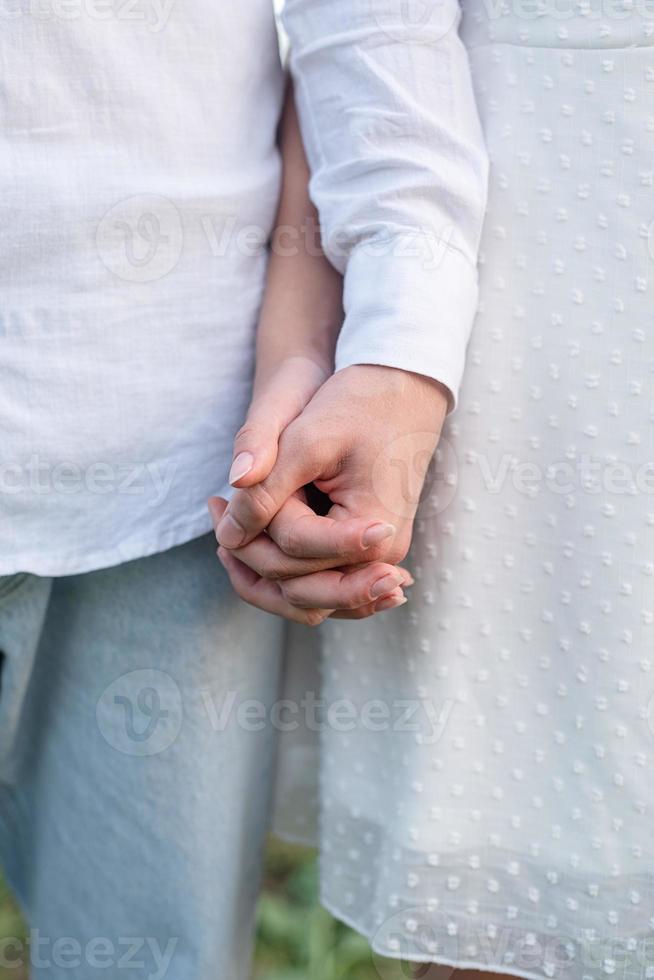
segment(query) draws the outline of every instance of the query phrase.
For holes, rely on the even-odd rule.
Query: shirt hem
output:
[[[0,576],[22,573],[34,574],[40,577],[60,577],[86,573],[116,566],[131,561],[148,557],[186,543],[211,531],[213,527],[210,515],[207,510],[206,515],[198,515],[194,520],[177,525],[151,537],[132,539],[105,551],[93,551],[82,556],[60,557],[54,560],[37,556],[23,556],[9,564],[0,561]],[[218,494],[225,497],[224,488]]]

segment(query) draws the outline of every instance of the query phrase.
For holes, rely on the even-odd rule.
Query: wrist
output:
[[[419,408],[421,404],[433,405],[436,410],[446,414],[451,403],[452,395],[448,387],[432,377],[398,367],[382,364],[363,363],[359,364],[350,364],[339,369],[335,373],[351,379],[354,386],[369,389],[373,387],[385,392],[386,396],[392,400],[410,399],[415,408]]]
[[[280,352],[274,359],[258,360],[254,381],[252,401],[255,404],[258,399],[267,397],[272,384],[276,389],[282,383],[287,385],[289,392],[295,392],[304,405],[329,377],[333,371],[333,362],[321,351],[307,344],[307,347],[289,351]]]
[[[255,390],[259,389],[284,366],[295,359],[299,359],[317,367],[325,378],[334,372],[335,349],[343,318],[328,311],[299,315],[290,303],[285,316],[281,316],[278,311],[273,319],[268,308],[263,310],[257,335]]]

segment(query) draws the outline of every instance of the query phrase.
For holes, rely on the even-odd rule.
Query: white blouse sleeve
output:
[[[460,12],[457,0],[425,4],[423,0],[286,0],[282,21],[290,41],[290,61],[304,141],[312,172],[311,195],[319,211],[325,250],[331,262],[345,275],[345,320],[336,352],[336,368],[365,363],[387,365],[428,375],[447,385],[455,399],[464,368],[464,355],[477,303],[477,252],[486,199],[487,158],[473,94],[466,51],[458,35]]]

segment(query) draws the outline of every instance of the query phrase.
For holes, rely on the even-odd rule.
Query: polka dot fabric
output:
[[[368,936],[380,955],[477,967],[528,978],[654,977],[654,188],[654,9],[635,3],[468,3],[462,23],[491,160],[490,199],[480,258],[481,296],[459,408],[450,418],[421,503],[409,565],[417,579],[406,607],[360,624],[330,622],[324,631],[323,694],[327,705],[347,704],[322,731],[319,798],[323,898],[330,909]]]

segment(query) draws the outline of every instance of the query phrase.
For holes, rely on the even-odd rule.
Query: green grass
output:
[[[380,980],[379,960],[374,964],[368,944],[362,937],[331,917],[317,902],[318,876],[314,851],[270,840],[267,855],[264,885],[259,904],[253,980]],[[23,936],[23,924],[7,889],[0,879],[0,938]],[[399,964],[386,962],[382,972],[384,980],[404,980],[408,975]],[[26,972],[22,968],[0,968],[0,980],[27,980]]]
[[[24,928],[21,918],[5,884],[0,877],[0,939],[15,938],[22,939],[24,935]],[[14,966],[7,968],[0,966],[0,980],[26,980],[27,973],[22,967]],[[3,950],[6,959],[10,960],[12,950]]]

